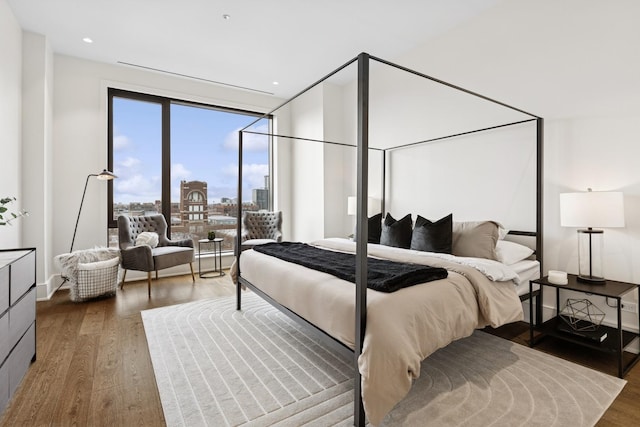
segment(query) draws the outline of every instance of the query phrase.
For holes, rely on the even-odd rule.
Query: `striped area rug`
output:
[[[167,426],[335,426],[352,426],[353,396],[352,370],[350,361],[334,354],[307,334],[306,330],[253,294],[245,294],[243,298],[243,311],[235,311],[235,299],[228,297],[142,311],[142,317]],[[625,381],[577,365],[488,334],[478,331],[471,336],[453,343],[423,361],[420,378],[416,380],[410,393],[383,421],[385,426],[545,426],[556,425],[593,426],[625,385]]]

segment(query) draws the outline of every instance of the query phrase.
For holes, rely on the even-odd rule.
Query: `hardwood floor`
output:
[[[37,303],[37,357],[5,412],[0,426],[164,426],[164,418],[140,314],[141,310],[220,296],[233,295],[235,290],[228,275],[214,279],[197,279],[195,285],[188,275],[161,279],[153,282],[151,299],[147,298],[146,281],[128,283],[115,297],[82,303],[70,302],[67,290],[58,291],[51,300]],[[602,426],[619,426],[640,425],[640,366],[636,365],[625,378],[629,382],[597,425]],[[546,339],[536,348],[613,374],[615,365],[601,356],[553,339]],[[518,323],[487,331],[525,345],[529,332],[525,323]]]
[[[164,418],[150,358],[140,312],[147,309],[209,298],[235,294],[235,289],[228,276],[214,279],[202,279],[197,276],[196,284],[189,275],[154,280],[152,284],[152,297],[148,298],[146,281],[126,283],[123,290],[118,289],[117,296],[83,303],[70,302],[67,289],[58,291],[51,300],[37,303],[37,360],[33,363],[2,418],[1,426],[164,426]]]

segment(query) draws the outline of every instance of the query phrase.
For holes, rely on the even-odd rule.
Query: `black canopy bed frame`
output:
[[[427,75],[361,52],[359,55],[336,69],[239,131],[237,238],[235,249],[238,279],[237,284],[237,310],[241,309],[241,286],[247,287],[294,320],[309,327],[316,334],[332,349],[353,359],[355,375],[354,384],[354,426],[364,426],[366,422],[361,390],[361,376],[358,369],[358,357],[362,353],[367,319],[367,238],[356,240],[355,292],[355,348],[352,349],[283,305],[242,276],[240,268],[242,223],[243,134],[257,134],[299,140],[354,147],[350,144],[270,133],[258,132],[250,129],[254,124],[283,107],[352,64],[357,63],[357,166],[356,219],[356,236],[368,236],[367,208],[369,165],[369,150],[382,150],[382,195],[381,206],[383,217],[385,212],[385,170],[388,153],[392,150],[521,124],[535,121],[536,155],[536,231],[509,231],[513,235],[535,237],[535,255],[540,264],[540,273],[542,273],[543,248],[542,243],[543,215],[543,141],[544,119],[540,117],[507,104]],[[383,149],[369,147],[370,60],[431,81],[524,115],[526,119],[425,140]],[[540,316],[541,304],[536,291],[536,315]],[[521,300],[529,298],[527,293]]]

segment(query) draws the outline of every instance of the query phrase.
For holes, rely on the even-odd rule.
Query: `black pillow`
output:
[[[380,244],[382,228],[382,215],[383,214],[379,213],[369,218],[368,219],[368,243]]]
[[[416,221],[412,234],[410,249],[422,251],[452,254],[452,228],[453,224],[452,217],[452,213],[434,222],[429,220],[418,215]]]
[[[380,244],[384,245],[409,249],[411,244],[412,234],[412,223],[411,214],[408,214],[401,219],[396,221],[389,213],[387,213],[382,228],[380,240]]]
[[[377,214],[368,218],[368,243],[372,243],[379,244],[381,235],[382,225],[382,213]],[[354,231],[353,241],[357,241],[357,234],[355,228]]]

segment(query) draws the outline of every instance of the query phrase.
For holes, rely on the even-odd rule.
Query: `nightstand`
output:
[[[621,313],[621,303],[622,297],[640,286],[636,284],[608,280],[603,284],[591,284],[578,281],[576,275],[568,274],[568,284],[560,285],[549,282],[547,277],[530,281],[529,291],[531,296],[533,292],[533,285],[538,284],[540,289],[538,298],[542,301],[544,287],[556,288],[556,316],[540,324],[541,316],[536,317],[535,324],[531,315],[530,322],[530,347],[534,347],[538,340],[546,335],[551,336],[602,352],[615,355],[618,366],[618,375],[621,379],[637,362],[640,358],[640,354],[635,354],[633,358],[624,366],[623,359],[624,350],[633,340],[640,338],[640,334],[622,330]],[[616,300],[617,312],[617,327],[611,327],[604,325],[599,326],[598,331],[606,332],[606,337],[600,342],[569,334],[558,329],[559,322],[565,322],[558,314],[560,310],[560,293],[561,289],[574,291],[606,297]],[[534,340],[534,331],[541,332],[541,336]],[[530,298],[530,311],[534,310],[532,298]],[[640,313],[638,313],[638,324],[640,328]]]

